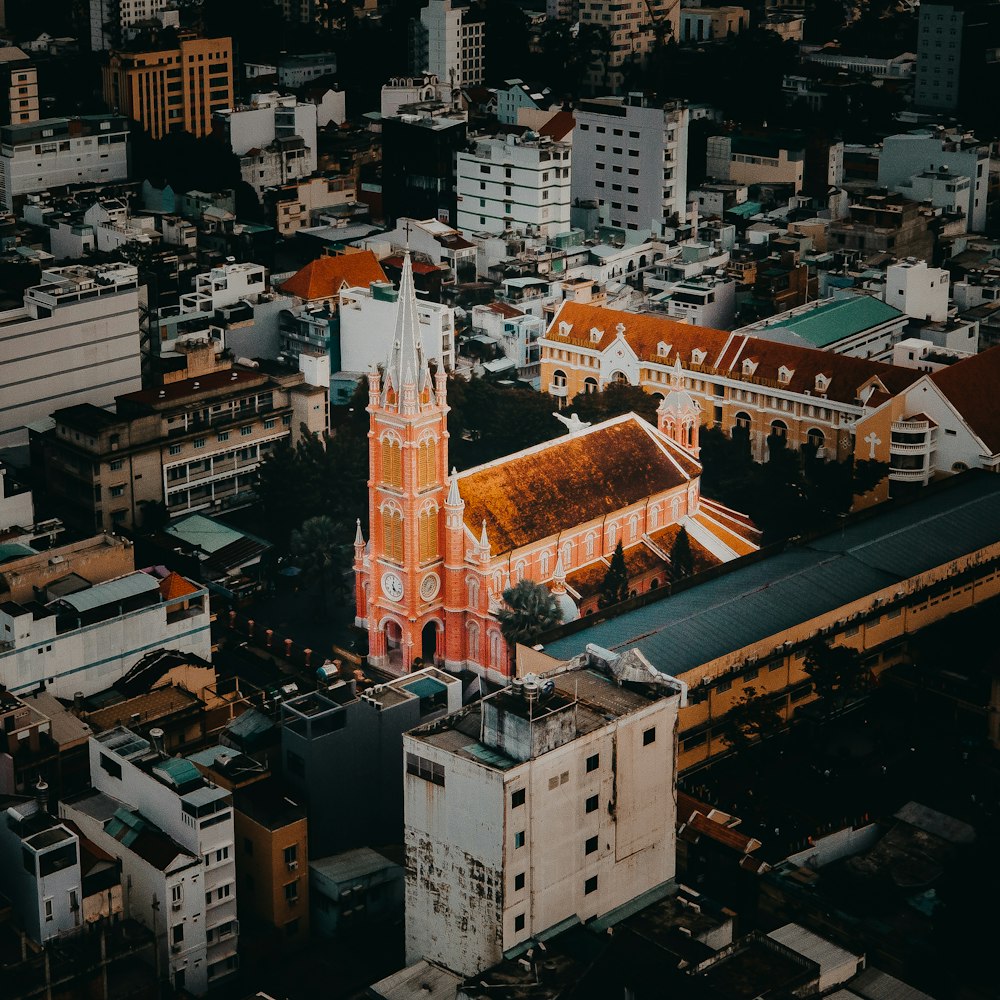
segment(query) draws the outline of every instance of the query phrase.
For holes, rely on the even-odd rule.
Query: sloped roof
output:
[[[183,597],[198,592],[199,588],[176,572],[172,572],[160,582],[159,587],[161,595],[165,601]]]
[[[347,253],[335,256],[323,256],[308,264],[285,282],[281,287],[282,291],[308,301],[334,296],[344,287],[366,287],[372,282],[386,282],[387,278],[375,255],[369,250],[353,253]]]
[[[1000,450],[1000,347],[993,347],[982,353],[956,363],[931,374],[930,378],[965,420],[973,431],[994,454]]]
[[[558,141],[562,140],[575,128],[575,118],[571,111],[558,111],[537,130],[539,135]]]
[[[493,554],[514,549],[634,504],[649,496],[685,483],[700,474],[700,464],[639,416],[629,413],[465,472],[459,475],[459,489],[465,504],[465,521],[477,536],[485,519]]]
[[[564,302],[546,332],[545,339],[554,344],[568,343],[601,353],[618,337],[617,328],[622,325],[624,339],[640,359],[671,366],[679,359],[686,370],[693,368],[692,352],[697,349],[706,353],[700,368],[732,379],[779,387],[778,372],[782,366],[791,372],[789,379],[779,385],[785,390],[803,394],[807,391],[819,400],[825,398],[845,403],[856,403],[859,388],[873,378],[878,378],[890,393],[897,393],[922,377],[921,372],[869,360],[683,323],[658,315],[630,313],[587,304]],[[831,379],[825,395],[817,394],[815,380],[818,374]],[[752,374],[743,375],[743,361],[748,359],[757,365]],[[565,322],[572,326],[567,336],[560,334],[559,325]],[[592,342],[591,329],[600,331],[600,338]],[[660,342],[666,345],[666,354],[661,354],[658,349]]]

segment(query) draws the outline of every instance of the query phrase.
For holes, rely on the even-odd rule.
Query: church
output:
[[[433,377],[421,351],[412,268],[408,254],[402,268],[394,342],[384,373],[371,372],[369,386],[369,540],[364,541],[359,521],[355,544],[356,625],[368,632],[370,664],[398,674],[434,662],[453,672],[468,669],[499,682],[509,676],[509,656],[496,616],[505,588],[525,578],[547,585],[560,602],[565,622],[596,611],[598,593],[616,546],[622,542],[633,596],[667,584],[670,550],[682,527],[688,534],[697,571],[757,550],[760,535],[748,518],[700,495],[698,454],[699,405],[676,378],[660,401],[655,427],[632,412],[591,426],[568,418],[565,435],[464,472],[449,472],[446,375],[441,369]]]

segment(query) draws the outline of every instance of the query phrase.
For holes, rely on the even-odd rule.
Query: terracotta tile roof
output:
[[[859,391],[869,384],[882,385],[891,395],[899,392],[922,377],[920,372],[869,360],[683,323],[658,315],[629,313],[593,305],[566,301],[562,304],[549,327],[545,339],[556,344],[569,343],[597,351],[604,351],[615,341],[619,324],[623,327],[623,338],[641,360],[672,366],[679,356],[686,370],[694,368],[693,351],[703,351],[705,355],[699,369],[735,379],[814,396],[819,403],[825,398],[845,403],[856,403]],[[825,396],[817,391],[816,375],[823,375],[831,380]],[[779,383],[778,374],[782,366],[790,371],[789,380]],[[560,335],[559,328],[564,321],[572,326],[567,336]],[[746,359],[756,364],[752,372],[744,373],[743,364]],[[600,338],[592,341],[591,330],[600,330]],[[665,344],[665,353],[660,353],[660,343]]]
[[[1000,450],[1000,347],[992,347],[982,353],[956,363],[931,374],[930,378],[964,419],[972,430],[994,455]]]
[[[176,572],[172,572],[161,581],[159,587],[161,595],[164,600],[171,600],[189,595],[197,592],[199,588]]]
[[[493,554],[512,550],[637,503],[647,497],[682,484],[700,475],[700,466],[690,456],[636,414],[625,414],[571,435],[564,436],[460,474],[458,487],[465,502],[465,520],[477,538],[485,519]]]
[[[387,278],[375,255],[369,249],[355,253],[347,253],[335,256],[323,256],[311,262],[286,281],[281,287],[282,291],[308,301],[332,297],[344,287],[366,287],[374,281],[386,282]]]
[[[688,820],[688,828],[708,837],[721,845],[734,850],[743,855],[750,853],[761,847],[761,842],[757,839],[741,833],[736,830],[716,822],[699,812],[694,812]]]
[[[694,563],[694,573],[696,574],[721,564],[722,560],[707,549],[696,539],[689,534],[689,541]],[[668,556],[680,531],[681,525],[673,524],[650,534],[651,541]],[[704,498],[700,501],[704,504]]]
[[[758,550],[761,534],[752,524],[746,522],[742,515],[730,516],[736,514],[719,504],[703,501],[700,510],[693,516],[699,524],[714,535],[725,545],[739,556],[745,555]]]
[[[575,128],[575,118],[570,111],[558,111],[538,130],[539,135],[559,141],[563,140]]]
[[[624,550],[626,567],[630,580],[653,569],[666,569],[667,563],[648,546],[643,542]]]
[[[429,274],[437,272],[442,269],[434,264],[423,261],[412,261],[411,265],[414,274]],[[404,261],[403,255],[393,255],[383,259],[385,265],[401,271]]]
[[[506,303],[495,301],[488,304],[487,307],[493,312],[505,318],[511,318],[524,315],[523,311]]]
[[[585,600],[599,592],[609,566],[608,561],[602,558],[595,562],[568,574],[566,578],[566,587],[581,600]]]

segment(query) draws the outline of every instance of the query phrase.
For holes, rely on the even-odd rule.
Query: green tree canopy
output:
[[[658,404],[658,399],[638,386],[622,383],[612,382],[601,392],[576,394],[570,408],[584,421],[594,423],[600,422],[628,412],[634,412],[655,426],[657,421],[656,412]]]
[[[809,648],[806,654],[804,669],[812,681],[814,690],[818,696],[824,700],[828,714],[838,705],[842,705],[853,696],[861,692],[867,684],[868,675],[862,664],[860,653],[849,646],[833,645],[817,639]]]
[[[670,554],[670,578],[673,583],[691,576],[694,572],[694,558],[686,528],[682,526],[673,543]]]
[[[739,700],[723,715],[721,736],[732,749],[740,750],[756,739],[764,738],[775,734],[783,728],[784,721],[773,699],[765,693],[757,691],[756,686],[747,686]]]
[[[629,580],[622,542],[619,541],[612,556],[608,569],[601,584],[598,601],[600,607],[605,608],[620,603],[628,598],[629,592]]]

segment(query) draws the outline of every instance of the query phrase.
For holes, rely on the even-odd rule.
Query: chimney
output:
[[[164,732],[162,728],[156,727],[149,730],[149,736],[154,750],[157,754],[162,756],[164,753]]]
[[[40,810],[44,812],[48,812],[48,794],[49,786],[40,776],[35,787],[36,800]]]

